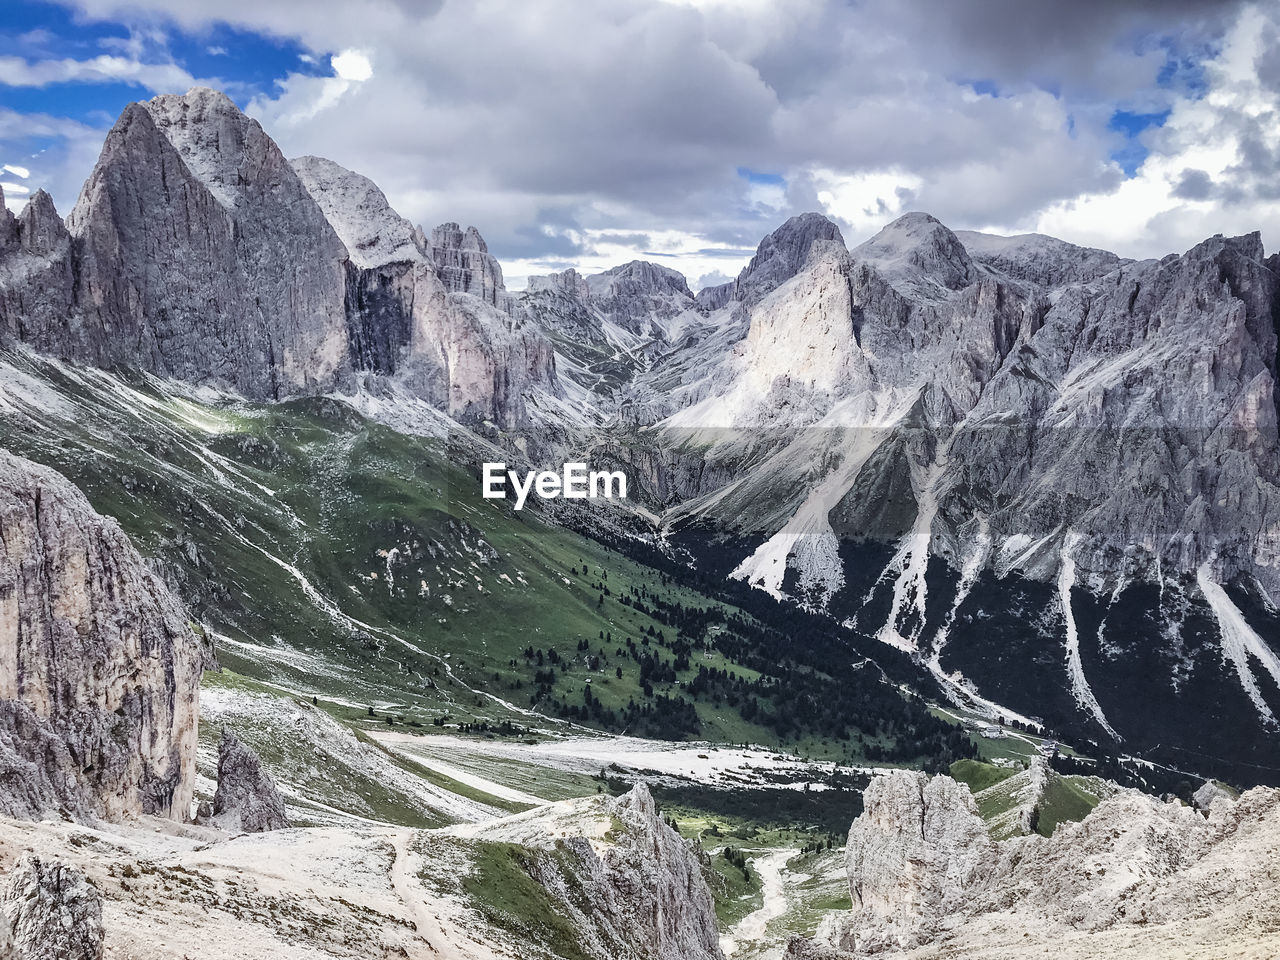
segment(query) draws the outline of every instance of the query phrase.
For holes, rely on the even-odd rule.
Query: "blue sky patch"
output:
[[[272,94],[278,82],[292,73],[331,75],[328,54],[317,55],[298,42],[219,24],[190,34],[153,18],[132,23],[109,23],[79,17],[61,6],[32,0],[19,0],[6,5],[4,28],[0,35],[0,56],[19,58],[33,64],[42,61],[89,60],[106,54],[155,66],[176,65],[197,80],[206,80],[221,88],[242,107],[256,94]],[[178,88],[157,90],[132,79],[97,81],[74,79],[37,86],[1,86],[4,106],[22,113],[43,113],[97,125],[113,121],[127,103],[148,98],[158,92],[186,92]]]
[[[1125,135],[1125,141],[1121,146],[1111,152],[1110,159],[1119,164],[1127,177],[1134,177],[1150,152],[1140,137],[1145,131],[1163,126],[1172,111],[1166,110],[1150,113],[1142,113],[1120,110],[1114,111],[1107,128]]]

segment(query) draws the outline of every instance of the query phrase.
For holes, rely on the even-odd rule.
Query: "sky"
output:
[[[0,12],[0,183],[13,210],[40,187],[68,214],[111,125],[126,103],[205,84],[223,90],[264,126],[288,156],[323,155],[375,180],[401,214],[427,227],[450,220],[479,227],[516,290],[526,277],[574,266],[589,273],[637,258],[682,270],[695,289],[735,276],[762,237],[793,214],[817,209],[838,222],[851,246],[905,212],[924,209],[955,229],[1044,233],[1138,258],[1181,252],[1208,236],[1261,230],[1270,250],[1280,245],[1280,4],[1211,0],[966,0],[406,0],[58,0],[8,0]]]

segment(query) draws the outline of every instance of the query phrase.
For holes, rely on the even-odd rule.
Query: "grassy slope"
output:
[[[972,760],[962,759],[952,764],[950,770],[951,777],[959,782],[965,783],[975,795],[1013,776],[1014,770]]]
[[[749,914],[761,907],[763,900],[759,875],[748,865],[745,872],[727,859],[720,850],[711,854],[707,879],[714,898],[716,914],[720,929],[725,930],[730,928]]]
[[[243,675],[345,704],[353,719],[369,704],[385,714],[423,723],[447,713],[452,721],[523,719],[480,691],[527,708],[530,670],[519,656],[526,647],[555,648],[566,661],[553,693],[576,701],[589,678],[596,698],[611,708],[642,698],[636,662],[613,657],[616,645],[662,624],[616,599],[634,587],[689,606],[714,602],[681,586],[663,586],[657,573],[600,544],[480,495],[478,480],[450,462],[444,441],[404,434],[369,421],[338,402],[318,398],[273,405],[195,403],[147,382],[126,383],[102,373],[19,360],[57,395],[29,416],[0,408],[6,447],[63,471],[86,492],[97,509],[118,519],[142,550],[165,564],[198,616],[216,632],[221,662]],[[704,737],[735,742],[774,742],[770,732],[726,710],[699,703]],[[576,647],[584,639],[608,659],[591,672]],[[697,653],[693,663],[739,669],[717,653]]]
[[[1027,776],[1018,772],[976,761],[962,760],[953,764],[950,771],[952,778],[969,785],[981,817],[990,823],[1009,813],[1028,800],[1020,792]],[[1048,769],[1043,792],[1033,805],[1040,809],[1036,832],[1050,837],[1059,823],[1081,821],[1096,807],[1104,792],[1099,782],[1089,777],[1065,776]]]

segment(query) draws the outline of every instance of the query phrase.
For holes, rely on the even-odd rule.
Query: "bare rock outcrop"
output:
[[[1220,799],[1228,801],[1233,799],[1233,794],[1212,780],[1206,780],[1195,792],[1192,799],[1195,808],[1207,814],[1211,811],[1214,802]]]
[[[104,936],[101,894],[78,869],[58,862],[29,856],[18,864],[0,890],[0,957],[4,960],[99,960],[103,956]]]
[[[0,813],[29,819],[57,810],[79,818],[98,817],[115,820],[147,813],[184,820],[189,816],[194,780],[199,680],[209,657],[180,604],[138,554],[117,524],[96,514],[83,495],[58,473],[0,451]]]
[[[645,261],[634,261],[585,278],[594,308],[605,318],[632,332],[648,334],[657,326],[684,311],[696,309],[696,302],[684,276],[671,268]]]
[[[610,811],[620,822],[625,832],[618,842],[594,862],[579,843],[584,862],[591,866],[590,874],[611,914],[610,921],[621,941],[645,946],[637,954],[659,960],[716,960],[721,956],[713,900],[694,849],[663,821],[647,787],[642,783],[611,803]]]
[[[868,952],[892,946],[901,948],[930,939],[956,915],[968,888],[981,881],[990,869],[994,848],[967,787],[947,777],[930,778],[916,771],[900,771],[873,781],[864,792],[864,813],[852,825],[846,849],[846,862],[855,913],[857,947]]]
[[[1012,939],[1055,929],[1097,936],[1138,928],[1155,941],[1176,938],[1178,925],[1238,913],[1260,929],[1274,929],[1280,911],[1269,891],[1280,868],[1280,790],[1256,787],[1236,801],[1220,797],[1207,818],[1191,808],[1125,789],[1102,801],[1084,821],[1060,824],[1051,837],[1023,836],[992,842],[964,786],[942,776],[925,782],[923,774],[897,773],[875,780],[866,793],[866,808],[851,829],[847,854],[854,911],[827,917],[815,939],[791,944],[789,958],[911,954],[914,949],[945,944],[958,951],[981,923]]]
[[[1034,234],[1006,237],[970,231],[956,231],[955,234],[973,260],[1009,277],[1050,288],[1098,279],[1130,262],[1108,251],[1083,247],[1047,236]]]
[[[609,844],[599,844],[581,836],[562,841],[565,856],[532,860],[533,877],[556,899],[581,935],[583,951],[590,956],[613,956],[649,960],[721,960],[713,899],[694,850],[661,818],[648,788],[641,782],[628,793],[607,803],[607,814],[618,822]]]
[[[384,194],[369,179],[322,158],[304,157],[293,161],[294,169],[352,255],[347,265],[346,309],[353,370],[394,376],[415,394],[467,423],[489,421],[504,429],[516,429],[526,422],[525,396],[535,388],[558,394],[554,355],[546,338],[514,305],[502,284],[501,270],[477,231],[447,224],[432,232],[432,240],[393,210]]]
[[[48,193],[39,189],[28,201],[21,214],[16,216],[4,206],[3,191],[0,189],[0,344],[33,341],[64,322],[72,309],[74,279],[70,236]]]
[[[449,222],[437,226],[431,232],[428,243],[428,253],[445,288],[451,292],[469,293],[490,305],[507,312],[512,309],[512,298],[505,288],[501,268],[496,258],[489,254],[487,244],[473,225],[464,229],[457,223]]]
[[[580,955],[628,960],[723,960],[713,900],[703,873],[702,853],[664,822],[647,787],[642,782],[620,798],[592,797],[555,804],[473,827],[453,828],[473,840],[519,845],[521,868],[546,891],[557,915],[564,918]]]
[[[78,322],[63,329],[43,330],[33,345],[50,352],[99,365],[131,365],[190,381],[221,383],[252,397],[272,398],[327,388],[348,364],[347,335],[344,306],[346,249],[271,138],[221,93],[198,87],[184,96],[166,95],[128,106],[108,135],[100,157],[68,221],[78,254],[75,300]]]
[[[805,213],[791,218],[761,241],[755,255],[734,281],[702,290],[697,297],[699,305],[708,310],[718,309],[733,301],[751,305],[802,270],[814,249],[828,243],[844,248],[844,241],[838,225],[819,213]]]
[[[220,740],[216,791],[214,796],[212,822],[220,828],[239,833],[257,833],[290,827],[283,799],[274,780],[264,768],[258,755],[238,739],[227,727],[223,727]]]

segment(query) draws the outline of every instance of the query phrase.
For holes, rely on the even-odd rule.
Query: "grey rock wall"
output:
[[[79,818],[100,817],[114,821],[147,813],[182,820],[189,818],[194,782],[199,680],[210,655],[193,631],[180,603],[150,570],[115,522],[96,515],[82,494],[56,472],[0,451],[0,813],[21,818],[60,812]]]

